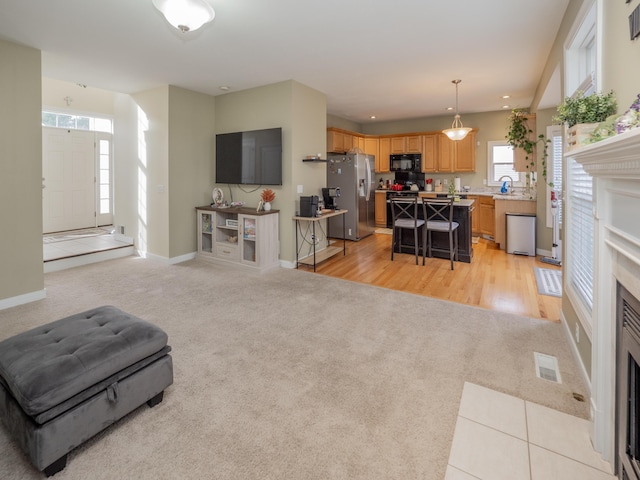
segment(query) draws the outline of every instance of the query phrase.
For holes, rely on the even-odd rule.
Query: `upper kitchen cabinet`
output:
[[[423,149],[423,135],[412,135],[410,136],[396,136],[390,137],[391,145],[391,149],[390,153],[393,154],[418,153],[422,153]]]
[[[391,140],[390,137],[379,137],[379,155],[376,157],[375,162],[376,166],[375,171],[377,173],[389,173],[390,171]]]
[[[457,141],[453,141],[443,134],[438,134],[437,160],[432,170],[425,170],[425,172],[475,172],[476,164],[476,157],[475,153],[476,143],[476,132],[472,130],[463,140]]]
[[[332,153],[344,153],[351,148],[351,135],[348,135],[341,131],[331,129],[327,129],[327,152]],[[345,138],[348,136],[348,140]]]
[[[363,151],[367,154],[374,155],[376,159],[376,163],[379,156],[379,139],[376,137],[364,137],[364,146]]]
[[[436,170],[438,159],[438,135],[435,134],[423,135],[422,167],[422,172],[435,172]]]

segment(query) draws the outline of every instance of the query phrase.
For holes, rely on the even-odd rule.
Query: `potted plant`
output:
[[[271,210],[271,203],[275,198],[275,193],[270,189],[264,189],[261,193],[261,197],[263,210],[267,211]]]
[[[535,151],[538,144],[542,143],[543,151],[541,164],[542,170],[542,174],[546,182],[547,175],[546,168],[546,161],[548,156],[547,149],[547,145],[550,141],[542,134],[535,136],[533,131],[528,123],[530,119],[529,113],[526,110],[517,108],[512,110],[510,115],[506,138],[509,145],[513,147],[514,151],[514,168],[517,171],[525,171],[527,180],[527,186],[531,184],[531,173],[535,171],[536,163]]]
[[[589,138],[592,132],[597,128],[599,123],[603,122],[617,111],[617,102],[613,90],[606,94],[600,93],[594,93],[585,97],[584,92],[578,91],[574,96],[565,98],[564,102],[557,107],[557,114],[553,119],[555,122],[567,124],[567,149],[571,150],[589,142]]]

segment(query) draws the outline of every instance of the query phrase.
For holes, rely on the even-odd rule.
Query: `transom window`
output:
[[[113,133],[113,121],[108,118],[95,117],[86,115],[78,115],[74,114],[42,110],[42,126],[82,130],[103,132],[108,133]]]

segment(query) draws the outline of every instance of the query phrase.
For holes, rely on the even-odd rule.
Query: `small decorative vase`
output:
[[[270,202],[264,202],[263,206],[263,210],[265,211],[269,211],[271,210],[271,206]]]

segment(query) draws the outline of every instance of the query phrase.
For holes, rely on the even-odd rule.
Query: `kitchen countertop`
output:
[[[460,195],[490,196],[495,200],[520,201],[536,201],[536,195],[534,192],[533,194],[518,192],[511,194],[501,194],[494,191],[480,190],[471,190],[467,192],[459,192]],[[394,190],[388,189],[381,189],[379,188],[375,191],[383,193]],[[417,193],[437,193],[442,194],[448,192],[429,192],[421,190]]]

